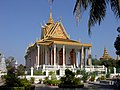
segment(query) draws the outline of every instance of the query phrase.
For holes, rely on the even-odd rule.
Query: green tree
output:
[[[7,70],[7,75],[4,76],[5,80],[5,86],[8,87],[25,87],[25,90],[32,90],[30,89],[31,85],[30,83],[26,78],[22,79],[19,78],[15,67],[11,66],[9,66],[9,68]]]
[[[100,65],[100,60],[94,59],[92,59],[92,65]]]
[[[16,87],[20,85],[21,85],[20,80],[17,76],[15,71],[15,67],[9,66],[8,70],[7,71],[7,75],[5,76],[6,86],[11,87],[17,86]]]
[[[18,77],[20,75],[24,75],[25,73],[25,66],[21,64],[17,67],[17,71]]]
[[[12,66],[12,62],[16,59],[12,56],[11,56],[7,58],[6,59],[6,65],[8,69],[10,65],[11,66]]]
[[[116,60],[116,67],[119,68],[120,68],[120,60]]]
[[[120,27],[118,27],[117,30],[119,33],[119,34],[116,38],[115,43],[114,41],[114,46],[116,50],[116,54],[120,56]]]
[[[116,61],[113,59],[109,59],[111,60],[100,60],[100,65],[103,65],[108,68],[111,67],[116,67]]]

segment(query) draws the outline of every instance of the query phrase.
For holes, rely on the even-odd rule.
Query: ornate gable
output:
[[[51,35],[53,38],[58,38],[69,39],[69,38],[61,22],[60,21],[54,30]]]
[[[65,29],[64,28],[64,27],[61,22],[58,22],[54,23],[54,21],[52,17],[52,12],[50,12],[50,16],[48,22],[44,25],[46,26],[42,26],[41,37],[41,39],[56,38],[69,39],[68,35],[67,34]]]

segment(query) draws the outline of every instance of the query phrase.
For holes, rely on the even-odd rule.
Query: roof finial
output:
[[[48,22],[48,24],[54,23],[52,16],[52,6],[53,0],[48,0],[50,7],[50,16]]]

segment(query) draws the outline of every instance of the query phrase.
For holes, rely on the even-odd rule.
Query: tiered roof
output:
[[[65,30],[63,25],[62,24],[62,23],[57,21],[55,24],[54,21],[52,17],[52,12],[50,12],[50,16],[48,22],[43,26],[42,27],[41,35],[41,39],[45,39],[43,40],[50,38],[58,38],[69,39],[69,38]]]
[[[105,48],[104,47],[104,52],[102,58],[101,56],[100,60],[109,60],[113,58],[108,54],[108,52],[106,48]]]
[[[30,45],[28,48],[29,49],[37,45],[38,44],[44,45],[48,45],[48,46],[52,44],[59,44],[70,45],[79,46],[92,47],[92,44],[84,44],[79,41],[77,41],[71,40],[66,31],[64,27],[65,26],[63,26],[61,21],[54,22],[52,15],[52,12],[50,12],[50,16],[47,23],[43,26],[41,26],[42,30],[41,28],[41,40],[36,39],[36,43]]]

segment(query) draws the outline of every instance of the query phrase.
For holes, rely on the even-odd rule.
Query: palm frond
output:
[[[49,4],[52,5],[54,1],[55,0],[48,0]]]
[[[86,10],[88,6],[88,0],[76,0],[76,3],[74,8],[73,13],[74,14],[77,21],[79,20],[80,15],[83,15],[81,14],[85,11],[83,10]]]
[[[91,31],[91,26],[93,26],[97,23],[99,23],[100,26],[101,21],[105,19],[104,18],[106,13],[106,1],[104,0],[92,0],[92,4],[90,8],[90,14],[88,22],[88,31],[89,35]]]
[[[120,25],[117,29],[117,30],[120,34]]]
[[[110,0],[111,8],[114,13],[116,17],[120,18],[120,0]]]

